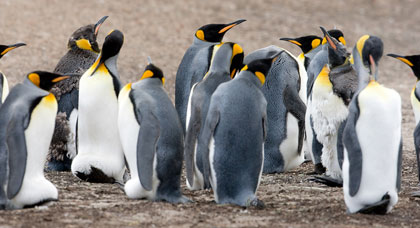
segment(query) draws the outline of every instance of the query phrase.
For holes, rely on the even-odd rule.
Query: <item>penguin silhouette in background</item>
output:
[[[57,113],[57,102],[53,94],[48,92],[52,85],[69,77],[58,74],[40,71],[36,71],[28,74],[23,83],[18,84],[11,90],[9,95],[0,109],[0,153],[0,207],[8,209],[17,209],[39,205],[49,201],[54,201],[58,200],[58,193],[56,187],[44,177],[44,167],[55,124],[55,117]]]
[[[377,82],[378,64],[383,52],[383,44],[380,38],[374,36],[364,35],[357,42],[353,50],[354,67],[358,75],[358,91],[350,103],[348,118],[344,129],[343,138],[344,147],[343,180],[344,199],[349,213],[387,214],[398,201],[398,193],[401,188],[402,139],[401,130],[402,115],[401,110],[401,97],[395,90],[384,87]]]
[[[57,97],[58,103],[58,114],[56,118],[56,123],[55,130],[50,148],[49,160],[47,169],[55,171],[70,171],[72,158],[76,155],[76,128],[78,107],[79,85],[79,80],[82,75],[95,61],[100,51],[97,41],[97,37],[99,29],[108,16],[104,16],[95,24],[90,24],[77,29],[71,36],[68,42],[68,52],[63,56],[55,67],[54,72],[72,76],[69,79],[58,83],[52,88],[51,92]]]
[[[418,171],[418,178],[420,184],[420,127],[419,123],[420,117],[420,55],[405,56],[394,54],[388,54],[388,56],[395,58],[403,62],[409,66],[412,70],[417,79],[417,81],[413,89],[412,89],[410,97],[413,110],[415,116],[416,126],[414,132],[414,141],[416,152],[417,165]],[[412,193],[411,196],[416,197],[420,197],[420,190]]]
[[[202,26],[196,31],[193,43],[187,50],[178,68],[176,76],[175,87],[175,107],[180,117],[184,132],[185,132],[187,107],[191,87],[196,83],[202,80],[204,76],[209,69],[212,57],[215,53],[213,50],[215,45],[220,44],[226,32],[237,25],[245,21],[247,21],[242,19],[228,24],[210,24]]]
[[[127,181],[124,188],[125,192],[129,198],[146,198],[157,201],[164,200],[173,203],[184,203],[190,201],[186,197],[182,195],[180,186],[183,157],[183,130],[177,113],[169,97],[163,88],[163,84],[165,80],[163,73],[159,68],[149,62],[145,69],[143,74],[138,82],[127,84],[121,91],[119,95],[119,113],[118,118],[119,130],[124,152],[130,171],[131,179]]]
[[[7,79],[5,75],[0,71],[0,107],[6,98],[9,92],[9,88]],[[16,43],[18,44],[8,45],[0,45],[0,60],[6,53],[10,52],[9,51],[21,46],[25,46],[27,44],[21,43]]]
[[[196,145],[206,118],[211,96],[218,86],[223,83],[228,81],[235,76],[235,73],[242,69],[244,54],[242,47],[235,43],[228,42],[219,45],[217,53],[214,56],[211,63],[210,68],[203,80],[195,84],[191,89],[191,94],[189,100],[186,125],[185,148],[185,154],[187,178],[187,187],[192,190],[207,188],[211,186],[204,186],[203,175],[202,154],[197,154]]]
[[[117,60],[119,52],[123,44],[124,38],[123,34],[118,30],[112,30],[106,38],[103,45],[102,50],[94,64],[84,73],[80,80],[79,99],[79,110],[77,130],[78,130],[78,152],[72,163],[71,169],[73,174],[81,179],[89,182],[118,183],[122,183],[125,170],[125,164],[123,151],[119,136],[118,125],[118,95],[120,91],[120,83],[117,68]]]

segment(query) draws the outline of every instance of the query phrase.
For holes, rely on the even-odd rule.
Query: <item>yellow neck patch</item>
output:
[[[412,62],[405,58],[399,57],[396,58],[410,66],[411,68],[414,64]]]
[[[322,45],[326,44],[327,41],[325,37],[322,39]]]
[[[328,65],[325,65],[319,74],[316,79],[316,83],[321,85],[324,86],[332,87],[332,84],[329,78],[329,74],[330,70],[327,66]]]
[[[345,41],[344,37],[340,36],[338,40],[340,41],[338,42],[340,42],[344,45],[346,45],[346,41]]]
[[[302,46],[302,44],[297,41],[293,40],[288,40],[289,42],[295,44],[299,46]]]
[[[222,29],[218,32],[220,34],[225,32],[235,26],[236,26],[236,24],[232,24],[232,25],[227,26]]]
[[[196,35],[197,38],[203,41],[205,41],[204,34],[203,30],[198,30],[195,35]]]
[[[261,84],[264,84],[265,82],[265,75],[262,73],[258,71],[256,71],[255,74],[257,78],[261,81]]]
[[[320,39],[314,39],[311,43],[312,49],[314,49],[320,45],[321,43]]]
[[[40,79],[39,75],[35,73],[32,73],[28,75],[28,79],[34,84],[39,87],[40,85]]]
[[[246,71],[248,69],[248,65],[246,65],[240,70],[242,71]]]
[[[146,70],[141,77],[140,80],[143,80],[144,79],[153,77],[154,73],[152,71],[148,70]]]
[[[6,48],[2,53],[1,51],[0,55],[4,55],[11,50],[15,49],[17,47],[8,47],[10,48]]]
[[[365,35],[361,37],[357,42],[356,47],[358,51],[361,58],[363,58],[362,55],[363,48],[365,43],[367,39],[369,39],[370,36],[369,35]]]
[[[232,50],[233,54],[232,55],[232,59],[235,55],[243,53],[243,49],[242,48],[239,44],[234,44]]]
[[[53,102],[57,100],[56,99],[55,96],[51,93],[48,94],[48,95],[44,97],[45,101],[49,102]]]
[[[93,50],[90,43],[87,39],[81,39],[76,41],[76,45],[81,49],[92,51],[93,51]]]

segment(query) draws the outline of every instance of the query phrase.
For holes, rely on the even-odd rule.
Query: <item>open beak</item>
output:
[[[247,21],[244,19],[240,19],[242,20],[238,20],[234,22],[228,24],[220,30],[219,29],[219,33],[224,33],[232,28],[237,25],[241,23]]]

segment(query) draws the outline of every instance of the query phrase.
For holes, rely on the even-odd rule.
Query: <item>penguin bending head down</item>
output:
[[[52,85],[69,77],[58,74],[40,71],[36,71],[28,74],[23,83],[16,85],[11,91],[0,110],[0,126],[4,126],[0,129],[0,186],[0,207],[12,209],[17,209],[35,206],[50,201],[56,201],[58,198],[58,193],[56,187],[44,177],[44,167],[55,124],[55,118],[57,111],[57,102],[53,94],[48,92]]]
[[[195,33],[193,43],[186,51],[177,71],[175,85],[175,107],[180,117],[184,132],[185,132],[187,107],[191,88],[194,84],[202,80],[209,69],[211,61],[215,53],[214,49],[216,45],[220,44],[227,31],[246,20],[241,19],[227,24],[210,24],[200,27]]]
[[[0,107],[6,98],[9,92],[9,88],[7,79],[5,75],[0,71]],[[10,52],[9,51],[21,46],[25,46],[27,44],[21,43],[16,43],[18,44],[8,45],[0,45],[0,60],[6,53]]]
[[[117,58],[120,50],[123,44],[124,36],[119,30],[114,30],[109,33],[105,39],[102,50],[94,64],[85,72],[80,80],[78,123],[77,127],[78,133],[78,153],[72,162],[71,169],[73,174],[83,180],[91,182],[99,182],[112,183],[116,181],[122,183],[123,176],[125,171],[124,156],[118,132],[118,94],[120,90],[120,83],[117,68]]]
[[[401,169],[402,147],[401,124],[402,119],[401,112],[401,97],[395,90],[384,87],[377,82],[378,63],[383,53],[383,43],[379,37],[366,35],[360,38],[353,49],[354,67],[357,72],[359,80],[358,85],[358,91],[350,103],[348,118],[344,129],[343,138],[344,145],[343,180],[344,199],[349,213],[357,213],[384,214],[390,211],[398,200],[398,193],[401,187]]]
[[[131,178],[125,185],[124,190],[128,197],[133,199],[146,198],[150,200],[158,201],[162,200],[173,203],[184,203],[190,200],[181,194],[180,181],[183,158],[183,130],[177,113],[169,97],[163,88],[165,79],[161,70],[150,63],[146,67],[139,81],[135,83],[129,83],[120,92],[118,101],[119,105],[118,125],[122,144],[130,172]]]

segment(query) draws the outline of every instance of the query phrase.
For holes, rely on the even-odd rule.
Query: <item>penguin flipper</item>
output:
[[[402,145],[403,147],[402,136],[401,138],[399,148],[397,166],[397,181],[396,186],[399,193],[401,190],[401,183],[402,167]],[[416,153],[417,155],[417,152]]]
[[[152,190],[153,184],[153,173],[154,159],[156,151],[157,142],[159,137],[160,131],[159,121],[152,111],[147,108],[147,105],[141,105],[140,108],[136,108],[136,112],[139,119],[140,117],[140,130],[138,135],[137,146],[137,169],[140,181],[144,189],[148,191]]]
[[[206,188],[211,185],[209,183],[210,173],[210,169],[209,148],[210,140],[214,133],[214,131],[219,121],[220,114],[218,110],[212,109],[214,110],[209,110],[208,114],[207,115],[205,124],[201,135],[201,139],[199,142],[199,147],[200,151],[196,151],[202,153],[203,157],[203,168],[204,184],[205,188]]]
[[[356,195],[359,189],[361,181],[362,169],[362,153],[360,145],[356,131],[356,125],[359,115],[360,111],[358,105],[358,93],[350,103],[349,108],[349,113],[343,134],[343,143],[346,148],[348,153],[349,165],[349,175],[350,181],[349,192],[350,196]]]
[[[344,128],[346,124],[347,119],[345,119],[340,125],[339,130],[338,128],[337,141],[337,157],[340,169],[342,170],[342,166],[344,158],[344,153],[343,136]]]
[[[22,185],[26,167],[27,150],[26,145],[26,141],[24,132],[25,130],[24,123],[30,121],[25,121],[24,119],[12,118],[8,125],[7,132],[6,140],[8,149],[9,161],[9,176],[7,188],[7,195],[9,199],[14,198],[18,193]],[[28,119],[28,117],[25,118]]]
[[[201,125],[201,110],[196,106],[192,100],[191,109],[191,115],[186,133],[185,140],[185,154],[186,170],[188,182],[191,184],[193,183],[194,179],[195,168],[194,163],[194,151],[196,144],[197,137],[200,131]]]
[[[284,91],[283,92],[283,97],[284,97],[283,101],[287,109],[298,121],[299,134],[298,137],[298,151],[299,155],[301,154],[302,150],[304,134],[305,126],[305,120],[306,106],[302,100],[300,98],[297,90],[290,87],[291,86],[286,86]]]
[[[418,171],[418,179],[420,183],[420,124],[418,124],[415,129],[414,134],[414,140],[416,152],[417,165]]]

